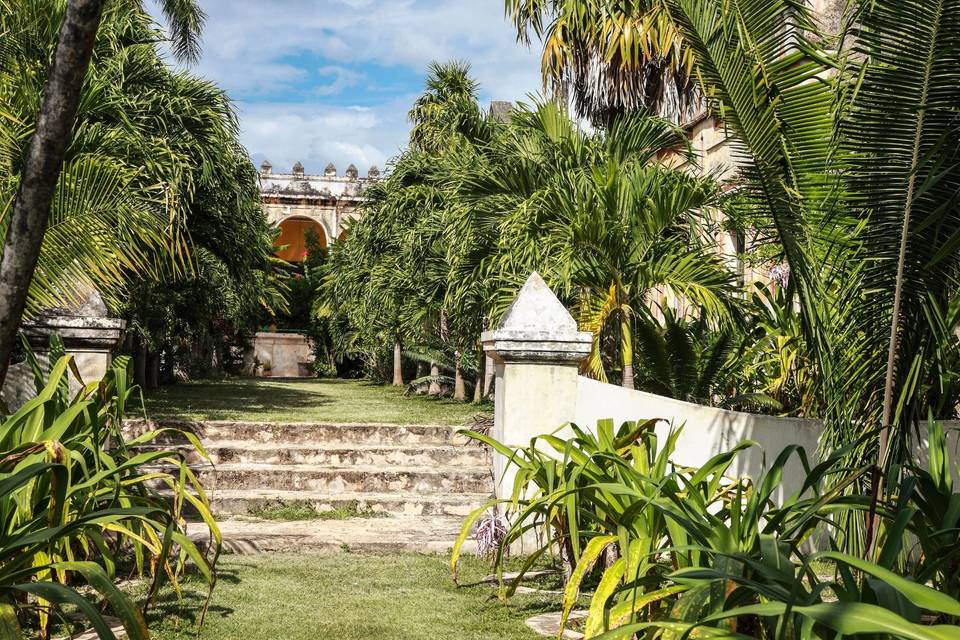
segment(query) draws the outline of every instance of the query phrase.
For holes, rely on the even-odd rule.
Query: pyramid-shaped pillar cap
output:
[[[578,364],[591,352],[593,337],[591,333],[578,330],[577,323],[539,274],[534,272],[530,276],[501,320],[496,330],[485,332],[481,338],[485,351],[496,359],[505,362],[515,361]]]

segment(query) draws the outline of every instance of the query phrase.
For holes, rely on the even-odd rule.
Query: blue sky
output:
[[[530,50],[516,42],[514,31],[504,17],[502,0],[200,0],[208,18],[203,40],[203,58],[192,70],[226,88],[238,107],[243,130],[242,139],[257,164],[267,157],[278,170],[288,169],[299,159],[309,172],[319,172],[332,160],[341,172],[352,162],[363,172],[373,163],[381,167],[404,146],[408,130],[406,112],[423,85],[425,69],[431,60],[464,60],[470,62],[481,85],[481,100],[518,100],[539,89],[539,47]]]

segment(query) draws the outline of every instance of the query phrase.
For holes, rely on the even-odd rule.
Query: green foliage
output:
[[[479,333],[495,324],[531,270],[539,271],[598,339],[589,372],[604,380],[611,366],[603,358],[619,353],[618,376],[628,381],[633,361],[633,326],[646,311],[642,302],[653,290],[687,301],[715,323],[730,318],[732,277],[696,231],[702,210],[718,202],[718,184],[657,163],[658,156],[685,144],[683,131],[646,113],[616,120],[607,131],[589,131],[552,102],[518,107],[502,119],[481,115],[465,66],[433,66],[425,95],[410,114],[418,121],[409,152],[397,158],[387,179],[368,190],[363,216],[331,253],[330,277],[322,297],[339,349],[367,358],[371,371],[383,370],[396,342],[408,353],[440,352],[431,362],[445,365],[443,375],[462,378],[478,349]],[[604,344],[611,335],[621,336],[620,347]],[[431,136],[449,144],[429,145]]]
[[[755,370],[771,356],[764,349],[775,336],[762,329],[749,332],[750,318],[744,324],[747,328],[738,332],[731,322],[720,328],[713,327],[703,316],[694,320],[681,317],[668,308],[663,311],[663,321],[651,319],[638,323],[636,339],[637,347],[636,360],[639,373],[636,386],[641,390],[694,403],[755,412],[782,412],[792,410],[797,405],[781,403],[762,386],[773,380],[766,370],[759,374]]]
[[[260,208],[258,177],[238,139],[238,124],[230,101],[221,89],[188,73],[170,68],[159,51],[167,38],[138,2],[108,2],[82,95],[73,138],[61,176],[28,305],[29,315],[49,306],[66,306],[83,300],[93,288],[101,292],[111,309],[127,317],[131,334],[152,351],[167,347],[167,361],[214,360],[209,352],[223,349],[223,341],[254,330],[265,308],[283,307],[270,260],[273,235]],[[65,2],[0,1],[0,33],[4,33],[0,56],[0,234],[4,233],[19,179],[20,164],[31,135]],[[204,17],[195,1],[159,2],[168,19],[175,50],[189,58],[196,53],[196,36]]]
[[[518,40],[529,44],[532,34],[543,40],[541,72],[545,83],[558,95],[571,97],[580,116],[604,123],[626,113],[650,109],[681,122],[688,119],[697,100],[692,74],[692,55],[666,11],[666,3],[660,0],[505,0],[506,14],[516,29]]]
[[[163,138],[157,118],[170,118],[170,101],[139,109],[161,87],[175,84],[180,95],[197,89],[195,82],[189,83],[167,71],[151,46],[138,43],[158,40],[141,8],[111,2],[94,53],[92,67],[80,104],[75,130],[57,187],[38,267],[30,289],[26,313],[31,314],[46,306],[64,306],[82,299],[95,287],[111,302],[117,303],[131,273],[157,279],[162,272],[180,276],[190,271],[190,252],[180,199],[192,189],[184,180],[186,159],[172,154],[174,137]],[[0,4],[0,33],[4,33],[0,56],[0,235],[5,234],[20,178],[21,163],[32,135],[49,66],[66,2],[7,1]]]
[[[216,581],[215,565],[221,540],[204,492],[182,455],[153,448],[139,449],[154,442],[162,432],[150,432],[128,440],[123,431],[123,415],[130,410],[139,391],[128,379],[128,358],[118,358],[104,379],[85,384],[77,394],[70,392],[70,371],[77,371],[72,357],[62,356],[51,366],[48,379],[31,355],[39,395],[0,422],[0,450],[5,452],[0,464],[0,608],[7,633],[1,637],[16,637],[15,629],[25,624],[47,638],[53,621],[73,606],[91,622],[102,638],[113,638],[99,611],[100,604],[121,619],[130,638],[149,638],[142,614],[166,580],[176,588],[188,562],[194,566],[212,589]],[[131,561],[135,573],[150,576],[152,586],[141,610],[114,585]],[[182,509],[187,505],[202,516],[211,533],[210,553],[203,553],[182,531]],[[91,588],[101,602],[92,605],[76,591],[82,584]],[[169,501],[151,488],[156,485],[169,489],[173,497]],[[184,434],[204,456],[203,449],[193,435]]]
[[[747,441],[695,468],[683,468],[672,461],[680,430],[657,430],[657,421],[626,423],[616,430],[611,421],[601,421],[592,433],[571,424],[574,436],[566,440],[550,435],[534,438],[529,447],[509,448],[482,434],[467,433],[506,456],[517,473],[510,497],[499,501],[512,523],[495,559],[499,570],[510,544],[537,531],[542,545],[534,557],[557,550],[569,566],[563,609],[565,618],[577,602],[586,579],[598,575],[585,628],[586,638],[671,638],[694,637],[831,639],[851,635],[939,640],[960,634],[956,549],[960,536],[955,521],[958,501],[948,474],[949,462],[942,429],[933,422],[930,431],[930,461],[927,472],[913,466],[899,495],[879,505],[881,551],[875,563],[835,551],[834,535],[844,530],[835,526],[845,518],[862,518],[871,508],[869,497],[845,495],[844,487],[856,482],[870,467],[844,468],[845,450],[817,463],[796,445],[787,448],[755,479],[729,479],[733,464],[756,445]],[[490,505],[469,516],[450,562],[456,573],[460,547],[474,522]],[[799,473],[804,485],[795,495],[781,495],[783,477]],[[519,578],[502,588],[502,596],[512,595]],[[914,538],[923,550],[920,556],[908,546]]]
[[[939,402],[942,375],[944,323],[956,290],[958,219],[955,214],[960,165],[956,162],[960,141],[955,116],[960,69],[955,53],[960,37],[960,5],[951,0],[932,2],[865,1],[852,3],[846,27],[837,39],[821,32],[808,5],[791,0],[731,2],[722,0],[668,0],[669,12],[693,56],[695,67],[712,107],[735,136],[741,171],[741,193],[768,238],[775,239],[790,270],[790,286],[797,296],[804,339],[816,369],[816,388],[827,424],[826,446],[840,447],[880,428],[879,446],[868,442],[859,454],[889,463],[905,459],[910,430]]]

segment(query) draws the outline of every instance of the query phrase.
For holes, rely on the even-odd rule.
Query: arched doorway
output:
[[[281,233],[273,245],[278,248],[276,255],[287,262],[298,263],[303,262],[307,254],[307,234],[311,229],[317,234],[321,248],[326,248],[328,244],[326,234],[322,225],[315,220],[308,218],[292,217],[283,220],[280,224]]]

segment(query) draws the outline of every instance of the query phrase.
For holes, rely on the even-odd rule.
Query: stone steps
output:
[[[335,521],[335,520],[288,522],[265,521],[248,518],[239,518],[219,523],[225,551],[242,554],[295,551],[316,553],[412,551],[422,553],[449,553],[462,529],[463,519],[458,517],[394,517],[390,518],[367,518]],[[208,544],[209,536],[206,528],[196,523],[189,523],[187,533],[190,538],[201,545]],[[469,540],[463,547],[464,553],[474,553],[476,544]]]
[[[288,423],[284,424],[218,421],[202,422],[167,420],[155,422],[132,420],[125,423],[125,432],[131,437],[157,428],[170,427],[194,433],[204,442],[231,441],[245,441],[278,445],[348,443],[354,445],[415,445],[426,444],[449,445],[465,445],[468,441],[465,437],[455,434],[459,427],[431,425],[345,424],[310,423]],[[163,435],[156,441],[161,444],[180,444],[184,440],[171,435]]]
[[[403,467],[392,465],[333,467],[318,465],[286,464],[227,464],[206,466],[197,470],[201,483],[212,490],[231,489],[266,489],[308,491],[326,491],[334,494],[360,492],[413,492],[425,494],[446,493],[479,493],[492,490],[492,479],[490,471],[483,468],[461,467],[427,467],[423,466]]]
[[[211,492],[210,501],[215,514],[228,515],[245,515],[262,508],[277,505],[296,503],[306,504],[316,511],[324,512],[353,507],[360,511],[393,516],[449,516],[462,518],[490,499],[490,493],[436,494],[363,492],[334,494],[328,492],[290,491],[258,489],[234,490],[222,489]]]
[[[275,443],[263,443],[252,441],[217,441],[205,450],[214,465],[233,464],[280,464],[328,465],[333,467],[390,465],[409,466],[453,466],[477,467],[489,464],[489,455],[482,447],[443,444],[397,445],[369,444],[357,445],[346,443],[316,444],[292,444],[279,446]],[[182,452],[190,463],[200,464],[205,461],[194,447],[183,445],[166,446],[154,445],[142,449],[173,449]]]
[[[489,500],[494,487],[489,451],[456,434],[456,427],[430,425],[338,424],[272,424],[268,423],[163,421],[158,423],[133,421],[124,426],[129,438],[159,428],[175,428],[196,434],[210,458],[202,458],[183,437],[170,432],[141,449],[170,449],[183,454],[206,489],[223,534],[225,549],[239,553],[300,550],[316,552],[363,551],[392,551],[447,552],[454,544],[465,516]],[[365,515],[342,520],[316,519],[294,522],[256,519],[250,516],[261,508],[295,503],[309,506],[317,512],[360,512]],[[200,523],[190,523],[189,534],[200,542],[208,535]]]

